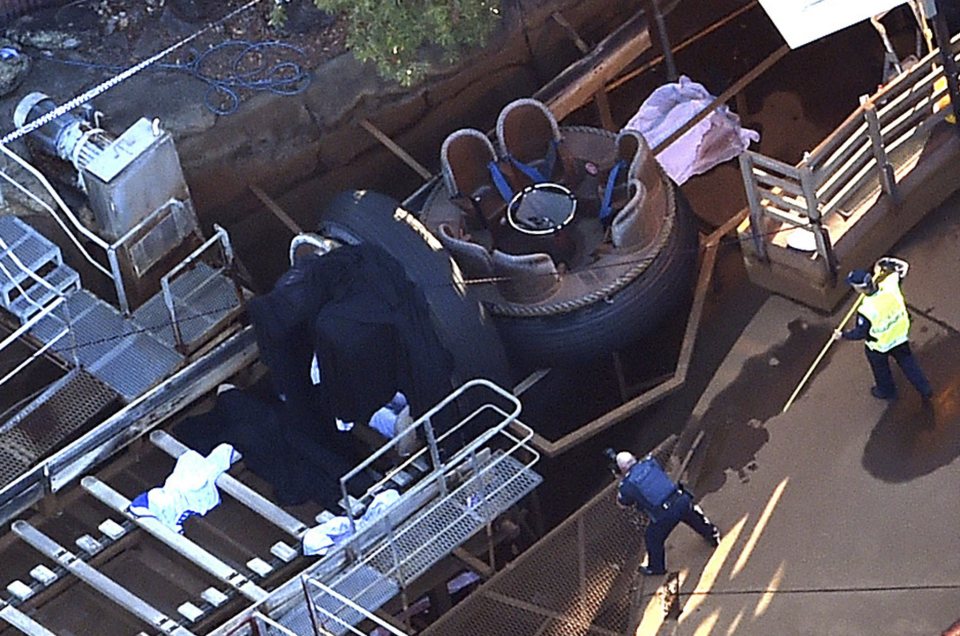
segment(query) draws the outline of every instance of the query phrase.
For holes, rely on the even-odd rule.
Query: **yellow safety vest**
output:
[[[866,346],[874,351],[886,352],[907,341],[910,323],[903,296],[899,286],[899,275],[893,271],[879,282],[877,292],[864,298],[858,311],[871,322],[871,327],[869,333],[873,340],[866,340]]]

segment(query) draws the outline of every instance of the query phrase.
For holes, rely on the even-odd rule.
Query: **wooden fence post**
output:
[[[894,170],[888,159],[883,142],[881,128],[875,105],[870,99],[863,101],[864,116],[866,121],[874,155],[876,161],[881,185],[884,193],[891,197],[895,203],[899,205],[899,195]]]
[[[751,233],[755,249],[761,261],[769,262],[766,246],[766,239],[764,235],[764,216],[756,182],[753,176],[753,167],[752,152],[746,150],[739,155],[739,164],[749,208],[750,224]]]
[[[803,192],[807,210],[807,217],[813,226],[814,236],[817,246],[817,251],[821,258],[824,265],[825,271],[834,286],[837,280],[838,265],[828,232],[822,223],[819,207],[819,201],[816,191],[815,176],[812,168],[804,163],[799,167],[801,186]]]

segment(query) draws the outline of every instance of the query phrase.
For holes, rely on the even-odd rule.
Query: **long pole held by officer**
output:
[[[719,545],[721,537],[719,529],[705,515],[699,505],[694,503],[692,493],[684,486],[672,480],[653,456],[648,455],[639,460],[634,454],[627,451],[615,452],[610,448],[605,453],[614,464],[621,479],[618,489],[617,502],[621,507],[634,506],[647,515],[650,521],[645,531],[645,543],[648,557],[646,565],[640,566],[639,571],[646,576],[666,574],[664,543],[674,528],[682,522],[698,533],[714,548]]]
[[[913,355],[908,342],[910,322],[904,298],[900,288],[900,281],[907,276],[909,266],[906,261],[888,256],[877,260],[871,273],[865,270],[853,270],[847,277],[848,284],[864,296],[859,306],[855,326],[844,331],[838,329],[834,333],[834,339],[861,340],[865,341],[865,353],[876,383],[869,391],[877,399],[892,400],[897,398],[897,390],[891,371],[889,357],[895,359],[906,377],[925,401],[929,401],[933,395],[933,389]]]

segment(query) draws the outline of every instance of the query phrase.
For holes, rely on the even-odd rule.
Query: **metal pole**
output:
[[[658,0],[648,0],[647,4],[651,10],[648,15],[653,18],[653,22],[656,30],[666,67],[667,81],[676,82],[679,76],[677,70],[667,32],[665,21],[660,9]]]
[[[925,9],[933,24],[937,44],[939,48],[951,104],[951,108],[956,119],[955,133],[960,136],[960,88],[958,88],[958,70],[953,55],[949,32],[944,14],[942,10],[943,0],[924,0]]]

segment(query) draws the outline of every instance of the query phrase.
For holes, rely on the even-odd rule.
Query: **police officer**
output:
[[[892,257],[885,257],[878,260],[872,273],[861,269],[851,271],[846,279],[853,289],[865,295],[858,309],[855,327],[845,331],[835,330],[834,339],[865,340],[865,352],[875,380],[875,385],[870,390],[871,395],[879,399],[892,400],[898,396],[890,368],[889,356],[895,359],[907,378],[925,401],[933,396],[931,385],[913,356],[908,341],[910,322],[905,303],[900,287],[900,282],[907,274],[909,267],[908,262]]]
[[[682,521],[698,533],[713,547],[718,547],[720,540],[720,531],[704,514],[699,505],[694,504],[691,493],[673,481],[663,470],[655,458],[649,455],[639,461],[631,452],[623,451],[616,454],[616,466],[623,477],[618,488],[617,502],[622,507],[633,505],[646,513],[650,520],[645,532],[645,542],[648,555],[647,565],[640,567],[640,572],[646,575],[666,574],[664,542],[673,529]]]

